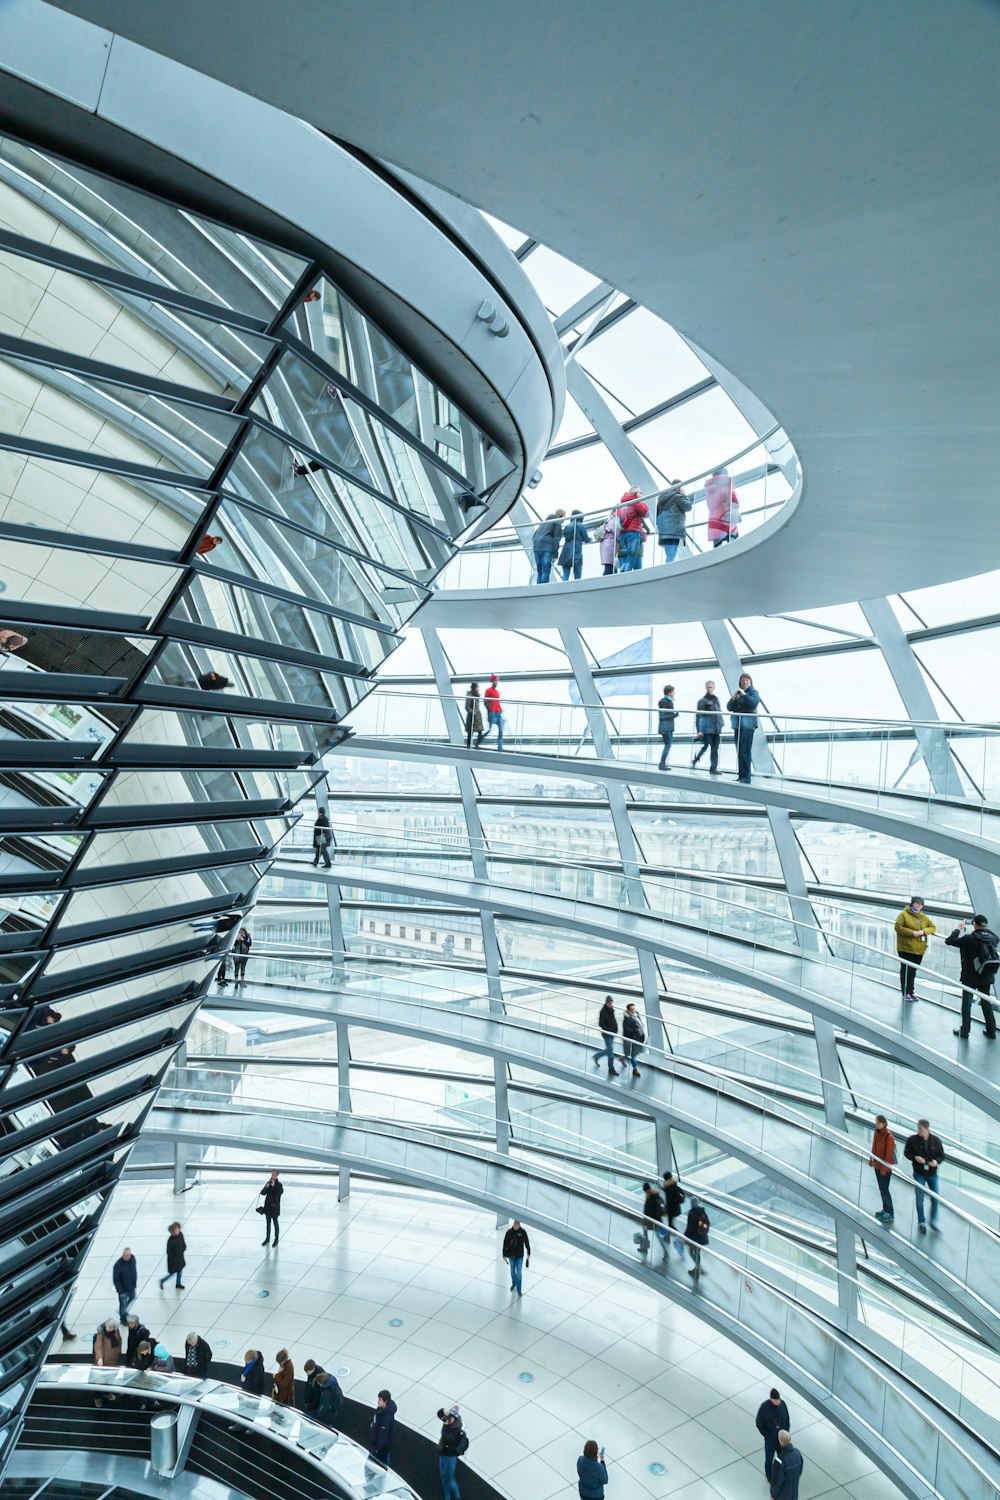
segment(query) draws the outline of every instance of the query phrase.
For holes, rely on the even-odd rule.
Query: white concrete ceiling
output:
[[[64,0],[62,6],[272,102],[515,223],[645,303],[742,378],[783,422],[800,454],[807,479],[801,501],[775,533],[706,566],[683,566],[656,588],[648,575],[558,596],[568,624],[755,614],[869,597],[981,572],[1000,564],[996,496],[1000,449],[1000,310],[997,233],[1000,205],[1000,9],[985,0],[840,0],[824,6],[793,0],[670,0],[545,0],[381,0],[377,8],[342,0],[296,0],[294,7],[249,0],[173,0],[170,6],[135,6],[132,0]],[[518,600],[518,624],[551,624],[556,590]]]

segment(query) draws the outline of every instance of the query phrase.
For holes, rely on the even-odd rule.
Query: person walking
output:
[[[905,1001],[917,1000],[914,990],[916,968],[921,964],[927,949],[927,938],[936,932],[936,926],[924,912],[924,898],[914,895],[908,904],[895,918],[895,928],[897,955],[900,960],[899,976],[901,993]]]
[[[793,1446],[790,1434],[786,1429],[778,1433],[778,1450],[773,1463],[770,1479],[770,1492],[771,1500],[798,1500],[800,1480],[804,1465],[801,1453]]]
[[[313,830],[313,866],[318,867],[321,857],[326,868],[331,868],[330,847],[332,843],[332,831],[330,825],[328,812],[326,808],[319,808]]]
[[[685,1233],[688,1244],[688,1248],[693,1264],[688,1274],[698,1280],[702,1274],[701,1257],[702,1248],[708,1246],[710,1223],[708,1216],[699,1198],[692,1196],[688,1214]]]
[[[241,925],[233,946],[234,964],[234,983],[238,985],[245,983],[245,974],[248,957],[252,946],[252,939],[248,929]]]
[[[657,500],[655,519],[656,530],[665,563],[672,563],[675,559],[680,545],[686,541],[686,515],[692,510],[693,502],[686,494],[678,481],[673,480],[669,489],[662,493]]]
[[[561,508],[551,513],[535,530],[532,541],[536,575],[535,581],[538,585],[550,582],[551,569],[558,548],[562,530],[562,522],[566,512]]]
[[[135,1298],[137,1291],[137,1263],[129,1247],[125,1247],[113,1267],[113,1285],[118,1296],[119,1308],[119,1323],[125,1323],[128,1308]]]
[[[617,506],[613,508],[594,534],[599,544],[599,556],[602,566],[602,572],[605,577],[614,573],[617,555],[618,541],[618,525]]]
[[[618,1033],[618,1026],[611,995],[606,995],[598,1016],[597,1026],[602,1036],[603,1050],[594,1053],[593,1058],[595,1065],[600,1066],[602,1058],[606,1058],[609,1077],[618,1077],[618,1072],[614,1066],[614,1039]]]
[[[469,1444],[458,1406],[454,1405],[446,1411],[442,1408],[438,1410],[437,1415],[442,1424],[438,1445],[439,1471],[444,1500],[461,1500],[456,1474],[458,1460],[468,1449]]]
[[[482,716],[479,683],[474,681],[470,685],[464,704],[464,721],[466,736],[466,748],[478,748],[484,727]],[[475,746],[473,746],[473,735],[475,735]]]
[[[336,1426],[344,1401],[343,1391],[336,1376],[331,1371],[326,1371],[316,1377],[315,1386],[318,1397],[316,1416],[318,1421],[331,1428]]]
[[[262,1397],[269,1388],[268,1379],[261,1352],[256,1349],[248,1349],[245,1354],[245,1365],[240,1377],[240,1389],[247,1394]]]
[[[642,551],[646,534],[650,531],[647,521],[649,507],[641,498],[641,488],[635,487],[623,494],[617,513],[619,536],[618,552],[620,561],[618,569],[621,573],[642,569]]]
[[[515,1219],[505,1235],[502,1247],[502,1258],[508,1265],[511,1278],[511,1291],[516,1293],[518,1297],[522,1297],[522,1276],[524,1268],[530,1266],[530,1240],[520,1221]]]
[[[392,1445],[394,1434],[394,1424],[398,1405],[393,1401],[389,1389],[378,1391],[377,1404],[371,1419],[369,1431],[369,1456],[387,1468],[391,1466]]]
[[[984,1033],[988,1039],[995,1040],[997,1035],[996,1019],[994,1006],[987,997],[994,986],[1000,963],[1000,938],[990,927],[986,916],[978,914],[973,917],[972,932],[966,932],[967,923],[963,920],[945,940],[946,945],[958,948],[960,955],[960,981],[962,985],[961,1022],[953,1034],[967,1040],[970,1034],[972,1006],[974,994],[978,996],[984,1020]]]
[[[779,1447],[778,1438],[779,1431],[790,1429],[790,1420],[787,1406],[776,1388],[772,1388],[768,1398],[759,1407],[756,1416],[756,1428],[763,1438],[765,1447],[764,1468],[765,1477],[770,1481],[775,1456]]]
[[[484,692],[484,703],[487,715],[487,726],[479,737],[479,745],[490,736],[495,726],[497,733],[497,751],[503,752],[503,732],[504,724],[498,674],[493,673],[490,678],[490,685]]]
[[[263,1199],[263,1209],[266,1221],[266,1236],[263,1245],[269,1245],[273,1226],[274,1246],[277,1247],[279,1240],[279,1221],[283,1186],[279,1180],[278,1170],[272,1170],[269,1178],[259,1194]]]
[[[705,482],[705,495],[708,512],[707,536],[713,547],[717,548],[727,542],[737,539],[740,520],[739,500],[728,472],[724,467],[714,471]]]
[[[313,1415],[318,1410],[319,1400],[318,1380],[327,1374],[325,1369],[313,1359],[309,1358],[305,1361],[304,1368],[305,1383],[302,1395],[302,1410]]]
[[[734,734],[738,768],[737,781],[746,784],[751,784],[752,749],[753,739],[759,724],[757,709],[760,703],[760,695],[753,685],[749,673],[740,675],[737,691],[728,699],[727,710],[731,716],[730,724]]]
[[[669,1253],[669,1234],[663,1223],[665,1208],[663,1199],[658,1188],[649,1182],[643,1182],[642,1187],[645,1196],[643,1210],[644,1219],[642,1252],[647,1254],[650,1248],[649,1231],[650,1227],[659,1239],[663,1252],[663,1262],[667,1261]]]
[[[668,684],[663,687],[663,694],[658,702],[658,722],[657,731],[661,738],[663,746],[658,769],[662,771],[667,770],[669,756],[672,745],[675,723],[678,716],[674,703],[674,685]]]
[[[578,1493],[582,1500],[605,1500],[605,1487],[609,1481],[604,1447],[599,1449],[597,1441],[592,1439],[585,1442],[582,1455],[577,1458]]]
[[[917,1121],[917,1131],[907,1139],[904,1149],[904,1157],[911,1162],[915,1192],[915,1202],[919,1233],[926,1234],[924,1207],[925,1191],[931,1193],[929,1218],[931,1230],[938,1231],[938,1170],[945,1157],[944,1148],[939,1138],[932,1134],[927,1119]]]
[[[280,1349],[275,1357],[277,1367],[272,1377],[272,1397],[278,1404],[295,1407],[295,1370],[287,1349]]]
[[[670,1229],[674,1234],[674,1243],[678,1256],[683,1259],[685,1252],[684,1240],[676,1225],[682,1211],[685,1195],[675,1171],[668,1169],[662,1173],[663,1189],[667,1221]]]
[[[185,1262],[186,1242],[179,1222],[174,1221],[169,1227],[166,1249],[167,1273],[159,1280],[161,1290],[172,1274],[175,1278],[176,1289],[185,1289],[181,1278]]]
[[[876,1116],[869,1165],[873,1168],[883,1208],[874,1217],[885,1223],[892,1222],[894,1218],[894,1209],[890,1191],[892,1168],[896,1160],[896,1148],[895,1139],[889,1128],[887,1118],[881,1114]],[[788,1426],[787,1421],[781,1425]]]
[[[638,1059],[643,1050],[646,1036],[634,1002],[629,1002],[622,1020],[623,1054],[623,1065],[627,1068],[631,1066],[632,1076],[637,1078],[641,1076],[638,1066]]]
[[[582,511],[574,509],[563,530],[563,541],[559,556],[559,565],[562,570],[563,582],[568,581],[571,573],[576,581],[582,577],[583,547],[591,542],[592,538],[584,521]]]
[[[213,1356],[213,1352],[208,1342],[196,1332],[192,1331],[186,1335],[182,1364],[183,1373],[195,1378],[205,1379],[208,1375]]]
[[[702,741],[701,748],[693,755],[692,768],[698,765],[707,749],[710,753],[710,774],[720,774],[718,763],[720,742],[723,725],[723,718],[720,701],[716,695],[714,681],[708,679],[705,684],[705,692],[696,704],[695,731]]]

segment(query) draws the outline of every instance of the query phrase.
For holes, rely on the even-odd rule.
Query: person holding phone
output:
[[[585,1442],[582,1455],[577,1459],[578,1489],[581,1500],[605,1500],[605,1487],[609,1481],[604,1448],[598,1446],[597,1442],[592,1439]]]

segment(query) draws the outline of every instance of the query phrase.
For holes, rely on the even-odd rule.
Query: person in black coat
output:
[[[195,1332],[190,1332],[186,1337],[181,1369],[187,1375],[203,1379],[207,1377],[213,1356],[213,1352],[209,1344]]]
[[[246,926],[241,926],[233,946],[234,970],[234,984],[241,984],[245,982],[245,973],[249,954],[252,947],[252,938]]]
[[[391,1466],[391,1455],[397,1406],[388,1390],[384,1389],[378,1392],[377,1405],[371,1420],[369,1434],[369,1452],[371,1457],[387,1467]]]
[[[511,1227],[505,1234],[502,1249],[502,1258],[508,1265],[511,1278],[511,1290],[516,1292],[519,1298],[522,1294],[522,1272],[525,1265],[530,1266],[530,1258],[531,1250],[529,1237],[519,1221],[515,1219]]]
[[[668,1169],[663,1172],[663,1194],[667,1220],[670,1228],[675,1234],[675,1247],[679,1257],[684,1258],[684,1244],[676,1227],[676,1222],[681,1215],[685,1194],[675,1173]]]
[[[279,1180],[278,1170],[272,1170],[269,1180],[260,1191],[263,1201],[263,1208],[266,1219],[266,1236],[263,1245],[269,1245],[273,1226],[274,1244],[277,1247],[279,1240],[279,1222],[281,1198],[283,1193],[283,1186]]]
[[[792,1444],[790,1434],[783,1430],[778,1434],[779,1448],[775,1458],[770,1479],[770,1492],[771,1500],[798,1500],[800,1480],[804,1465],[802,1455]]]
[[[698,1197],[692,1197],[687,1219],[685,1234],[688,1242],[688,1248],[693,1264],[688,1274],[697,1280],[702,1273],[701,1262],[701,1250],[708,1245],[710,1224],[708,1216]]]
[[[633,1077],[639,1078],[638,1059],[645,1043],[646,1035],[634,1002],[629,1002],[622,1020],[623,1052],[623,1066],[631,1068]]]
[[[594,1062],[599,1068],[602,1057],[607,1058],[608,1076],[619,1076],[614,1066],[614,1039],[618,1032],[618,1026],[611,995],[606,995],[598,1017],[598,1028],[602,1036],[603,1051],[599,1051],[594,1054]]]
[[[764,1439],[765,1447],[764,1472],[766,1477],[770,1482],[775,1456],[779,1446],[778,1439],[779,1431],[790,1429],[790,1420],[787,1406],[777,1389],[772,1388],[768,1399],[761,1404],[756,1415],[756,1428]]]
[[[318,812],[313,832],[313,866],[317,867],[321,858],[326,868],[331,868],[330,847],[332,843],[332,832],[327,811],[322,807]]]
[[[166,1249],[167,1273],[159,1279],[161,1290],[172,1274],[175,1278],[175,1284],[178,1289],[184,1289],[184,1285],[181,1279],[185,1262],[186,1243],[179,1222],[174,1222],[169,1227]]]
[[[137,1290],[137,1263],[129,1247],[125,1247],[113,1267],[113,1285],[119,1299],[119,1323],[125,1322],[128,1307],[135,1298]]]
[[[663,745],[658,769],[662,771],[668,769],[668,760],[672,744],[676,719],[678,715],[674,705],[674,685],[664,685],[663,694],[658,702],[658,729]]]
[[[314,1416],[319,1407],[319,1392],[317,1382],[327,1374],[326,1370],[312,1358],[306,1360],[303,1369],[305,1380],[302,1396],[302,1411]]]
[[[335,1375],[327,1371],[315,1381],[318,1397],[317,1420],[330,1427],[335,1427],[343,1404],[343,1392]]]
[[[153,1343],[150,1331],[136,1315],[130,1315],[126,1320],[127,1329],[124,1362],[130,1368],[135,1368],[137,1351],[140,1344],[146,1342]]]
[[[973,919],[973,930],[966,933],[966,922],[962,921],[945,940],[946,945],[956,947],[960,954],[960,981],[962,985],[961,1024],[953,1033],[964,1040],[970,1036],[973,993],[978,996],[983,1015],[985,1036],[989,1039],[996,1040],[997,1032],[995,1010],[987,996],[996,979],[1000,937],[990,929],[987,917],[978,913]]]
[[[262,1396],[270,1390],[270,1375],[265,1368],[261,1351],[254,1349],[246,1350],[245,1359],[245,1366],[240,1378],[241,1389],[247,1394],[258,1396]]]

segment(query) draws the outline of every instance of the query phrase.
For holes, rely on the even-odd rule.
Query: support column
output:
[[[352,1112],[352,1105],[350,1087],[350,1052],[349,1027],[346,1022],[336,1022],[338,1101],[338,1111],[349,1116]],[[350,1196],[350,1168],[343,1164],[338,1167],[338,1201],[344,1201]]]
[[[183,1193],[187,1186],[188,1150],[188,1143],[180,1140],[175,1140],[173,1148],[173,1191],[175,1195]],[[178,1047],[174,1059],[174,1068],[187,1068],[187,1042],[183,1041]]]
[[[883,598],[864,601],[861,607],[888,667],[907,714],[911,720],[924,721],[923,726],[914,725],[914,733],[934,791],[940,795],[964,799],[966,794],[945,730],[929,727],[939,718],[932,697],[906,635],[888,600]],[[995,920],[997,913],[997,897],[993,878],[988,872],[962,860],[961,867],[973,907]]]

